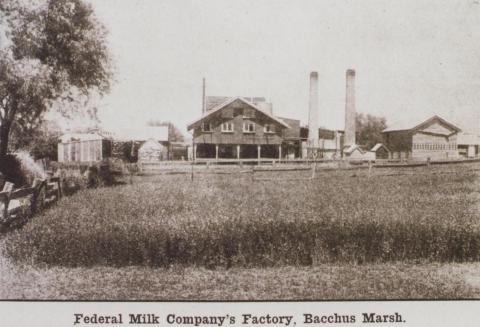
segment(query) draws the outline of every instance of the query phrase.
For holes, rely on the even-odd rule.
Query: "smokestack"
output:
[[[206,85],[205,78],[203,78],[202,96],[202,116],[206,111]]]
[[[318,72],[310,72],[310,83],[309,106],[309,112],[308,129],[309,127],[308,136],[308,147],[317,147],[319,140],[319,119],[318,96]]]
[[[356,136],[355,123],[356,119],[355,100],[355,70],[349,68],[346,72],[346,89],[345,112],[345,131],[344,146],[356,145]]]

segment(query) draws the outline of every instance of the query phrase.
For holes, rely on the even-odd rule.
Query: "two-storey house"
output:
[[[199,158],[230,158],[234,159],[253,158],[282,158],[282,144],[284,137],[284,132],[291,127],[281,119],[273,116],[269,104],[262,98],[235,97],[231,98],[219,97],[207,97],[206,112],[198,119],[187,126],[188,130],[193,130],[193,153],[194,159]]]

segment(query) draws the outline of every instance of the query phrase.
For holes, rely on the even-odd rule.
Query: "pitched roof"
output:
[[[397,122],[391,125],[382,131],[383,132],[388,132],[408,130],[415,130],[419,129],[424,126],[430,124],[432,121],[437,120],[444,124],[448,126],[452,129],[458,132],[462,131],[461,130],[460,128],[437,115],[435,115],[419,123],[417,121],[417,123],[402,121],[404,122]]]
[[[280,119],[264,111],[257,107],[254,103],[250,102],[244,98],[236,96],[238,97],[227,98],[229,99],[224,102],[217,105],[217,106],[206,112],[199,118],[194,121],[187,126],[187,129],[190,130],[194,127],[194,125],[198,123],[209,116],[219,111],[232,103],[237,100],[241,101],[260,112],[266,116],[270,118],[286,128],[290,128],[290,126]]]
[[[347,146],[343,151],[344,153],[349,154],[353,153],[356,149],[357,150],[361,153],[365,153],[365,152],[359,145],[353,144],[354,145]]]
[[[212,110],[213,109],[219,105],[231,99],[231,97],[225,96],[207,96],[205,100],[206,102],[206,111]],[[267,100],[263,97],[243,97],[243,96],[239,98],[241,98],[251,103],[256,104],[264,102]]]
[[[60,139],[61,143],[68,143],[72,141],[86,141],[101,140],[106,138],[98,133],[93,132],[87,133],[77,133],[67,132],[60,136]]]
[[[377,143],[370,151],[374,152],[378,151],[381,147],[385,148],[387,151],[391,151],[382,143]]]

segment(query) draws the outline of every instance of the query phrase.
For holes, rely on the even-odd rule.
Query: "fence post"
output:
[[[195,180],[194,179],[194,161],[192,161],[191,164],[191,181]]]
[[[129,183],[132,184],[133,184],[133,167],[130,167],[129,170]]]
[[[317,162],[315,160],[314,163],[312,165],[312,172],[311,179],[314,179],[315,178],[316,170],[316,166]]]
[[[3,220],[7,220],[8,218],[8,212],[9,198],[10,194],[5,192],[4,194],[0,194],[0,203],[3,203],[3,209],[2,216]]]
[[[372,167],[372,161],[369,160],[368,163],[368,175],[369,179],[371,177]]]

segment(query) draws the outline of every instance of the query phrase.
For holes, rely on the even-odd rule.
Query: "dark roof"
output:
[[[233,97],[223,96],[207,96],[205,100],[206,104],[206,110],[208,111],[213,109],[221,104],[222,104],[232,98]],[[256,104],[264,102],[267,100],[263,97],[239,97],[251,103]]]
[[[199,118],[192,122],[191,124],[187,125],[187,129],[190,130],[197,124],[201,122],[202,120],[215,113],[221,110],[232,103],[238,100],[246,104],[252,108],[258,111],[286,128],[290,128],[290,126],[282,120],[261,109],[257,107],[255,103],[249,102],[247,99],[249,98],[239,97],[234,97],[226,99],[228,100],[222,103],[221,103],[215,107],[210,110],[206,112]]]

